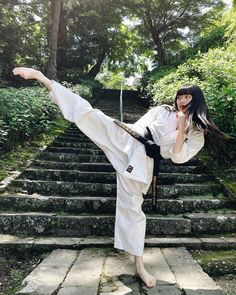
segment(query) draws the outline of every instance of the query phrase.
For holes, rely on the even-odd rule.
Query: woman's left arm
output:
[[[181,111],[180,111],[177,113],[178,117],[178,121],[177,125],[178,131],[175,144],[173,147],[172,152],[174,154],[179,154],[182,150],[185,138],[186,120],[186,114]]]
[[[182,137],[181,140],[182,147],[180,151],[181,152],[176,153],[177,139],[175,145],[171,148],[170,152],[171,156],[171,160],[175,163],[184,163],[188,161],[193,157],[201,150],[204,145],[204,135],[203,131],[191,130],[193,131],[189,131],[189,135],[186,141],[185,142],[185,138],[182,145]]]

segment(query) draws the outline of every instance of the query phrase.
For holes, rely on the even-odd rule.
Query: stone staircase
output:
[[[72,124],[64,133],[57,137],[55,141],[42,152],[15,180],[11,182],[0,196],[0,234],[0,247],[26,246],[34,250],[71,249],[79,251],[85,247],[98,246],[113,246],[114,219],[116,196],[116,177],[115,172],[104,156],[103,152],[84,135]],[[236,212],[228,206],[227,199],[224,195],[222,185],[213,178],[202,163],[197,158],[193,158],[187,163],[180,165],[174,164],[167,160],[161,161],[158,190],[159,196],[157,213],[153,214],[151,210],[150,190],[145,198],[143,209],[147,217],[147,233],[146,246],[151,247],[168,247],[183,246],[187,248],[224,249],[236,249],[236,239],[230,235],[236,231]],[[124,115],[124,122],[134,122],[145,112],[145,108],[134,98],[129,101],[125,101],[126,107]],[[98,101],[96,106],[112,117],[117,117],[118,112],[117,99],[103,100]],[[180,292],[180,287],[176,292],[164,293],[148,293],[149,294],[224,294],[219,290],[209,293]],[[57,290],[60,294],[98,294],[94,293],[67,293]],[[76,251],[71,254],[74,262],[78,255]],[[110,294],[102,290],[100,294]],[[112,294],[129,294],[120,292]],[[147,293],[135,293],[131,294],[147,294]],[[22,292],[18,294],[31,294]]]

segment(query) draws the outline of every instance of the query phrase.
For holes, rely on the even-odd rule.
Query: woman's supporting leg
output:
[[[115,242],[114,247],[120,249],[124,250],[133,255],[135,260],[135,274],[141,278],[148,287],[152,287],[156,285],[156,279],[150,274],[145,270],[143,259],[144,243],[146,228],[146,217],[142,209],[143,198],[142,191],[143,185],[141,182],[135,181],[117,173],[117,195],[116,210],[115,233]]]
[[[146,271],[143,260],[143,256],[134,256],[135,268],[135,272],[136,276],[140,277],[145,284],[150,288],[156,286],[156,278]]]

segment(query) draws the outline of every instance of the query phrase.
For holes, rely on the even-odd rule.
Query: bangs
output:
[[[187,85],[189,84],[185,85],[184,85],[179,89],[178,90],[176,94],[176,96],[185,95],[189,94],[192,95],[193,95],[193,85]]]

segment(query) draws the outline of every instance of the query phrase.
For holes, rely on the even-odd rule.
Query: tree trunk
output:
[[[63,1],[61,4],[60,20],[59,25],[58,39],[57,58],[57,69],[59,70],[66,67],[67,63],[67,58],[66,51],[68,46],[67,41],[67,31],[66,27],[67,21],[67,17],[65,9],[63,7]]]
[[[61,2],[63,0],[52,0],[51,5],[52,3],[52,21],[51,28],[50,41],[49,48],[50,46],[48,69],[47,74],[50,79],[52,79],[56,80],[57,78],[57,48],[58,38],[59,22],[60,18]]]
[[[104,48],[102,51],[102,52],[98,58],[97,62],[91,69],[88,74],[88,77],[91,79],[95,79],[96,75],[99,73],[100,69],[101,66],[106,56],[106,52]]]
[[[154,28],[151,32],[153,39],[154,42],[156,46],[157,53],[157,57],[158,65],[161,66],[165,65],[166,61],[165,51],[161,40],[159,35],[158,32],[154,31],[156,30]]]
[[[158,65],[160,66],[165,65],[165,52],[160,36],[158,29],[154,24],[152,20],[152,18],[150,14],[150,11],[148,10],[143,18],[146,29],[150,32],[154,43],[156,46],[157,53],[157,57]]]

